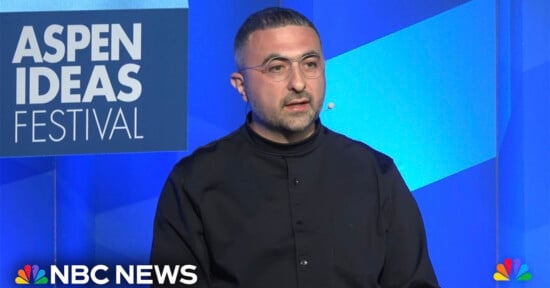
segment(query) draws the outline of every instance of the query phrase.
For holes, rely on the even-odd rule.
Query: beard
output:
[[[302,132],[311,127],[311,125],[318,119],[320,112],[320,103],[314,101],[314,97],[309,92],[303,92],[299,93],[290,93],[281,100],[276,110],[270,110],[266,109],[260,105],[255,101],[249,101],[251,108],[255,120],[265,127],[270,130],[279,132],[285,134]],[[292,111],[284,108],[292,101],[302,101],[307,102],[308,108],[303,111]]]

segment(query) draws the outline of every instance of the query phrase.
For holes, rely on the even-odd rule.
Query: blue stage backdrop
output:
[[[442,287],[550,287],[550,267],[546,263],[550,256],[550,115],[550,33],[550,3],[545,0],[516,1],[462,0],[439,0],[341,1],[337,3],[310,0],[214,1],[79,1],[71,3],[49,0],[26,1],[8,0],[0,3],[0,210],[0,287],[13,287],[18,270],[31,263],[43,268],[53,264],[116,265],[144,264],[148,261],[156,202],[167,175],[177,161],[199,147],[241,126],[247,108],[229,84],[229,74],[235,70],[232,48],[235,31],[249,13],[271,5],[299,9],[318,25],[327,62],[327,100],[336,106],[321,113],[322,122],[329,127],[364,142],[393,157],[420,206],[427,230],[430,254]],[[508,282],[494,281],[497,265],[508,261],[532,274],[530,282],[518,281],[519,271],[511,269]],[[118,61],[113,47],[100,41],[113,38],[114,30],[120,32]],[[81,38],[87,31],[96,42],[78,50],[73,47],[86,44]],[[81,32],[69,50],[69,30]],[[58,92],[50,95],[52,80],[59,82]],[[64,54],[53,43],[65,42]],[[139,58],[136,53],[138,40],[141,44]]]

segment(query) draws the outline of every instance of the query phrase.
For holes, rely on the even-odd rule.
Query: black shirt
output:
[[[198,281],[193,287],[287,288],[302,287],[320,288],[325,287],[345,288],[360,287],[438,287],[428,253],[423,223],[416,203],[391,159],[362,143],[354,141],[330,130],[318,122],[314,135],[299,143],[283,144],[271,142],[254,133],[247,124],[225,137],[199,149],[179,162],[170,174],[159,200],[155,222],[151,260],[152,264],[197,264]]]

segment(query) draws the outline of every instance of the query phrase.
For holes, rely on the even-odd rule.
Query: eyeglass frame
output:
[[[311,51],[299,57],[294,58],[290,58],[282,56],[278,54],[274,54],[270,55],[266,58],[262,64],[254,66],[243,67],[238,70],[241,74],[247,70],[254,70],[266,74],[274,81],[279,82],[289,79],[291,71],[294,69],[292,63],[297,62],[298,64],[299,70],[305,78],[310,79],[315,79],[321,76],[324,69],[324,60],[321,54],[315,51]],[[308,76],[302,69],[302,62],[307,59],[312,57],[315,57],[319,60],[318,65],[320,66],[319,71],[319,75],[313,76]],[[269,72],[269,64],[276,60],[282,61],[290,64],[290,66],[284,77],[280,79],[275,79],[279,74],[273,74]]]

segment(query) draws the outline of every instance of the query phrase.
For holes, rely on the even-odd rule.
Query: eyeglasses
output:
[[[291,59],[278,56],[270,58],[260,65],[248,67],[244,67],[239,70],[242,72],[249,69],[258,71],[263,73],[275,81],[282,81],[288,79],[291,71],[293,62],[298,62],[300,70],[305,78],[313,79],[318,77],[322,74],[324,67],[324,62],[320,55],[316,53],[310,53],[312,54],[307,54],[297,59]]]

